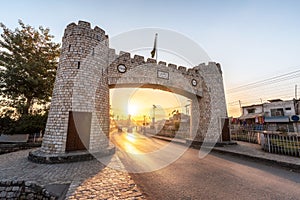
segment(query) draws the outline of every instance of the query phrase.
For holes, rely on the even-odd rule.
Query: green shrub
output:
[[[44,132],[48,114],[47,116],[47,113],[45,114],[24,115],[19,118],[20,119],[14,120],[6,116],[0,118],[0,133],[3,134],[31,134],[36,133],[41,131]]]

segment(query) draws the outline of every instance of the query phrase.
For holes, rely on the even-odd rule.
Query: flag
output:
[[[156,48],[157,42],[157,38],[158,34],[156,32],[155,36],[154,45],[152,52],[151,50],[151,57],[154,58],[154,57],[157,52],[155,51],[157,51]]]

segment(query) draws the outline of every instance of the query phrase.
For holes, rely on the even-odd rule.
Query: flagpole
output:
[[[158,64],[158,48],[157,44],[158,34],[156,32],[156,61]]]
[[[158,34],[157,33],[155,34],[154,45],[153,50],[151,52],[151,58],[155,58],[153,57],[156,56],[156,62],[158,58],[157,53],[157,38]]]

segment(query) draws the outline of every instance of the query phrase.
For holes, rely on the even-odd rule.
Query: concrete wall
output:
[[[264,110],[265,113],[268,112],[270,117],[271,115],[271,109],[278,109],[283,108],[284,114],[284,116],[288,116],[295,115],[295,110],[294,101],[292,100],[288,101],[280,101],[276,102],[268,103],[263,104]],[[291,110],[286,110],[286,108],[291,108]]]
[[[261,105],[255,105],[251,106],[243,107],[243,115],[245,115],[249,114],[248,110],[251,109],[255,109],[255,113],[262,113],[263,111],[263,106]]]

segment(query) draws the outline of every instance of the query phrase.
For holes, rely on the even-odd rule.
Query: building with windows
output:
[[[243,121],[247,124],[256,124],[254,123],[262,124],[263,122],[262,120],[264,115],[263,108],[263,104],[254,104],[256,105],[246,106],[242,107],[242,116],[238,118]]]
[[[300,100],[292,99],[294,100],[288,100],[274,99],[270,100],[266,103],[242,107],[242,112],[243,112],[242,116],[238,118],[241,124],[252,127],[255,130],[265,130],[269,131],[290,132],[300,132]]]

